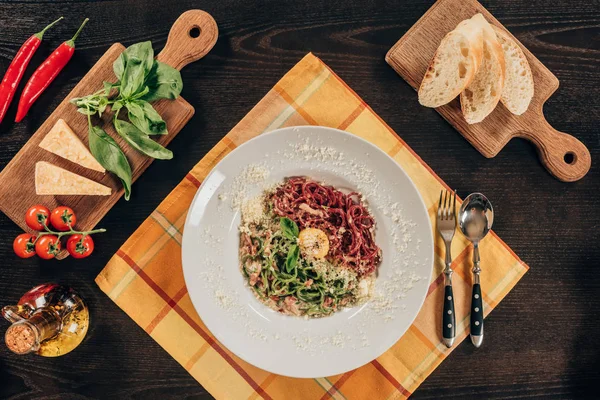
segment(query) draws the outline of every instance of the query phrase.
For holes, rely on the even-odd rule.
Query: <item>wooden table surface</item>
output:
[[[0,305],[12,304],[32,286],[47,281],[59,281],[76,287],[89,302],[93,320],[87,340],[75,352],[58,359],[14,355],[0,344],[0,398],[120,398],[210,398],[209,394],[180,366],[98,289],[93,280],[116,250],[207,151],[234,126],[289,68],[310,50],[325,61],[460,195],[481,190],[492,200],[496,213],[494,229],[532,269],[486,320],[486,342],[479,350],[466,341],[414,392],[413,398],[577,398],[598,396],[600,375],[600,274],[600,211],[600,70],[600,3],[596,0],[483,0],[483,4],[506,26],[560,79],[561,87],[545,106],[546,117],[556,129],[574,134],[588,146],[592,155],[592,169],[582,181],[568,184],[557,181],[542,168],[532,144],[514,139],[495,159],[485,159],[433,110],[419,106],[415,92],[383,61],[386,52],[432,4],[432,0],[309,0],[305,1],[259,0],[202,0],[58,1],[0,1],[0,74],[4,72],[24,39],[61,14],[67,18],[51,31],[30,66],[30,70],[61,42],[69,38],[85,16],[92,18],[77,44],[75,57],[20,125],[11,124],[16,108],[14,104],[0,129],[0,165],[2,169],[55,107],[113,42],[128,44],[151,39],[157,49],[163,48],[171,23],[186,9],[201,8],[215,16],[221,33],[217,44],[206,58],[183,69],[183,95],[196,109],[196,114],[169,147],[176,155],[172,162],[154,162],[134,186],[131,202],[120,201],[99,225],[111,232],[96,237],[96,253],[85,261],[44,262],[38,259],[18,260],[10,246],[19,229],[7,218],[0,214]],[[2,322],[1,333],[9,325]]]

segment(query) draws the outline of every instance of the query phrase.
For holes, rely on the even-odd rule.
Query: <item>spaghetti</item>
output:
[[[285,314],[318,317],[326,316],[345,307],[353,306],[368,298],[372,289],[375,272],[381,258],[381,251],[374,239],[375,221],[362,202],[360,194],[356,193],[345,194],[331,186],[327,186],[303,177],[290,178],[274,189],[257,198],[248,200],[242,208],[242,224],[240,228],[240,262],[242,271],[258,299],[270,307]]]
[[[352,269],[360,275],[366,275],[372,273],[379,263],[381,252],[379,247],[375,244],[374,233],[375,221],[362,203],[360,194],[353,192],[347,195],[331,186],[325,186],[303,177],[297,177],[289,179],[271,195],[275,213],[281,217],[287,217],[299,224],[300,228],[317,228],[329,234],[331,257],[335,263]]]

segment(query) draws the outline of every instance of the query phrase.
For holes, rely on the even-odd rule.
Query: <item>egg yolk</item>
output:
[[[313,228],[306,228],[299,233],[298,244],[299,242],[300,249],[305,255],[320,259],[325,257],[329,251],[329,241],[326,233],[319,229]]]

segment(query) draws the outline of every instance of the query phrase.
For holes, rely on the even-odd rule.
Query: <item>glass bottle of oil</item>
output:
[[[63,355],[73,350],[82,342],[87,332],[89,324],[89,311],[84,301],[79,294],[69,287],[52,283],[48,283],[34,287],[21,298],[16,306],[7,306],[2,309],[2,315],[13,324],[6,330],[5,339],[7,347],[16,354],[34,353],[47,357],[54,357]]]

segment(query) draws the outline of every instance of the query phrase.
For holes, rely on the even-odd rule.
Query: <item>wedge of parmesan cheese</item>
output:
[[[86,168],[105,173],[105,170],[98,162],[80,139],[63,119],[59,119],[53,127],[38,145],[46,150],[70,161],[78,164]]]
[[[41,161],[36,163],[35,180],[36,194],[41,195],[92,195],[107,196],[111,194],[111,189],[96,182],[46,162]]]

